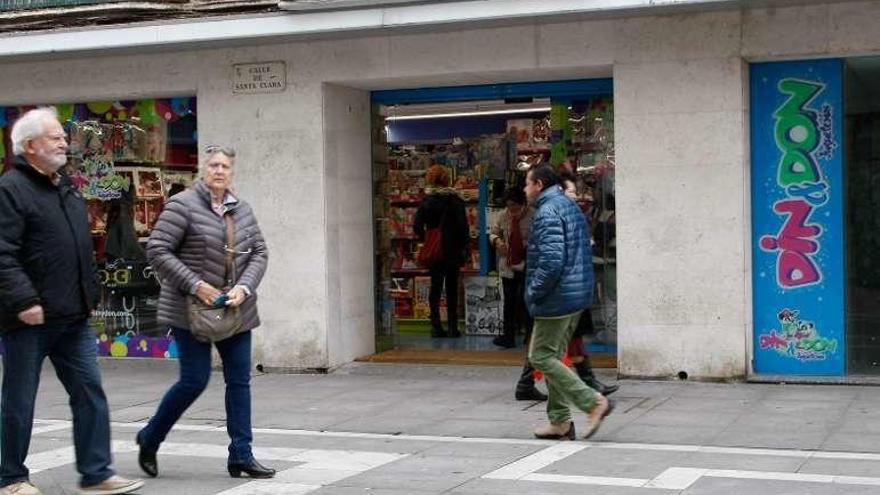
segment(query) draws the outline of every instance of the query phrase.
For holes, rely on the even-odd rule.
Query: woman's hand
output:
[[[230,289],[227,293],[228,300],[227,305],[232,307],[236,307],[243,303],[247,296],[243,289],[237,286]]]
[[[204,304],[209,306],[213,306],[214,302],[221,293],[221,291],[214,287],[210,284],[206,282],[202,281],[198,285],[196,289],[196,295]]]

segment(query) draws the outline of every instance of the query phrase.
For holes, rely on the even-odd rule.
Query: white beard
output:
[[[50,153],[37,152],[35,154],[38,159],[48,168],[49,168],[49,172],[53,173],[65,165],[67,161],[67,155],[57,155]]]

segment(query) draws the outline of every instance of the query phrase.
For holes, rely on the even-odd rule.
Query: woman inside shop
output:
[[[266,270],[268,257],[267,248],[251,207],[232,193],[235,152],[231,147],[207,146],[204,153],[202,178],[190,188],[170,198],[156,224],[147,244],[147,258],[162,281],[157,318],[159,323],[170,327],[179,350],[180,379],[168,391],[148,423],[136,436],[139,447],[139,466],[152,478],[158,475],[157,451],[178,419],[206,388],[210,376],[212,343],[197,339],[191,330],[189,305],[200,301],[207,306],[239,308],[240,324],[237,332],[230,337],[213,342],[221,356],[226,387],[225,402],[230,441],[227,469],[232,477],[272,478],[276,470],[261,465],[253,456],[252,445],[250,380],[251,358],[251,331],[260,325],[255,292]]]
[[[525,307],[524,299],[525,273],[525,255],[530,224],[534,213],[532,208],[527,206],[525,194],[521,187],[510,187],[504,195],[505,207],[490,229],[489,239],[497,254],[497,269],[501,278],[504,292],[503,327],[503,334],[496,337],[493,341],[495,345],[506,348],[516,347],[516,336],[521,328],[526,328],[527,334],[531,329],[531,319]]]
[[[455,189],[450,188],[451,180],[448,170],[440,165],[433,165],[426,171],[426,183],[428,194],[417,210],[413,226],[414,232],[421,242],[426,240],[426,232],[437,228],[441,238],[439,256],[427,266],[431,279],[429,302],[432,337],[449,337],[456,338],[461,336],[458,327],[458,288],[459,272],[469,255],[469,226],[467,221],[464,202],[459,196]],[[440,300],[444,285],[447,305],[447,321],[448,331],[442,327],[440,313]]]

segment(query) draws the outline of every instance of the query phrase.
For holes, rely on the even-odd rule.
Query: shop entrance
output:
[[[846,308],[847,370],[849,374],[880,374],[880,304],[880,246],[880,218],[877,213],[880,209],[880,57],[846,59],[844,77],[845,85],[844,95],[846,146],[844,151],[847,191],[846,209],[847,253],[847,304]]]
[[[616,286],[613,106],[611,79],[528,83],[373,92],[372,97],[377,352],[392,349],[486,351],[507,352],[517,357],[522,353],[524,318],[515,318],[515,341],[499,340],[504,328],[504,286],[501,277],[513,274],[499,266],[493,233],[502,231],[502,216],[514,190],[522,189],[527,168],[543,161],[570,171],[577,188],[578,202],[590,222],[597,284],[591,309],[590,352],[616,355]],[[431,208],[425,202],[435,195],[452,194],[464,205],[466,255],[462,255],[453,287],[447,287],[438,304],[439,325],[432,321],[430,297],[433,273],[417,258],[427,236],[419,227]],[[449,176],[449,189],[434,180],[438,173]],[[457,300],[457,310],[450,311],[448,300]],[[457,328],[461,336],[445,336]],[[457,324],[448,320],[451,314],[457,314]],[[434,284],[443,279],[435,274]]]

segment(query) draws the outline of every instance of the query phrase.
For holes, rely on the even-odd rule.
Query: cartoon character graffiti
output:
[[[760,349],[775,349],[780,355],[787,356],[802,361],[818,361],[825,360],[830,355],[835,353],[837,349],[837,339],[823,338],[813,322],[798,319],[799,311],[786,308],[779,312],[777,316],[780,326],[779,332],[772,330],[767,334],[759,335]]]

